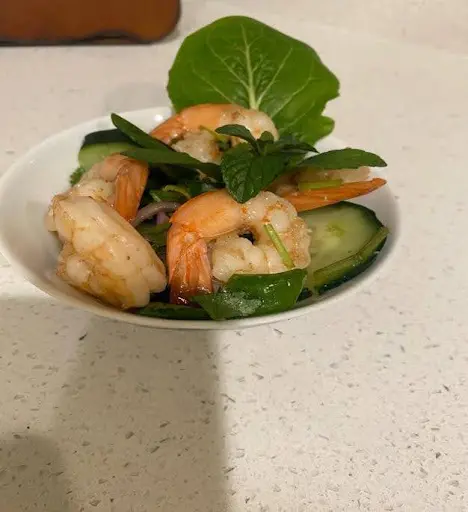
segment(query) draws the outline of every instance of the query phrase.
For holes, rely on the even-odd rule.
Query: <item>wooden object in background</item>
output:
[[[180,12],[180,0],[0,0],[0,42],[19,44],[60,44],[74,42],[91,42],[108,39],[135,42],[150,42],[158,40],[170,33],[176,26]]]

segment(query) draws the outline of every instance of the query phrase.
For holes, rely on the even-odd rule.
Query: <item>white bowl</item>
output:
[[[44,216],[53,194],[66,190],[70,173],[77,167],[77,154],[83,138],[87,133],[112,127],[109,115],[78,125],[48,138],[33,148],[15,163],[0,180],[0,250],[10,263],[34,285],[51,296],[72,306],[106,317],[131,323],[159,328],[194,329],[239,329],[288,319],[309,313],[317,308],[333,304],[337,299],[350,295],[369,282],[387,264],[396,244],[399,231],[399,217],[397,207],[388,185],[357,201],[374,210],[381,221],[391,230],[391,234],[380,255],[370,268],[351,281],[327,294],[319,302],[304,301],[292,310],[265,316],[219,322],[160,319],[140,316],[116,310],[101,303],[89,296],[70,287],[54,274],[60,246],[55,237],[45,229]],[[127,112],[122,115],[147,131],[171,115],[171,109],[166,107]],[[320,150],[343,147],[342,143],[329,137],[318,144]],[[382,174],[376,170],[375,175]]]

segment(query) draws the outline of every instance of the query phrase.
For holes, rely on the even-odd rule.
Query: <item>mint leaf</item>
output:
[[[362,166],[379,167],[385,167],[387,164],[382,158],[375,154],[358,149],[352,148],[344,148],[320,153],[304,160],[300,165],[315,168],[321,170],[352,169],[356,169]]]
[[[236,124],[229,124],[216,129],[216,133],[239,138],[248,142],[257,153],[262,154],[266,154],[274,152],[280,152],[284,150],[289,151],[309,152],[315,150],[312,146],[304,142],[298,141],[297,139],[290,135],[283,137],[276,141],[275,140],[273,134],[265,130],[257,140],[250,131],[244,126]]]
[[[272,150],[275,151],[291,152],[300,153],[307,153],[311,152],[318,153],[315,147],[308,143],[304,141],[297,139],[294,135],[288,134],[279,138],[274,144]]]
[[[246,141],[247,142],[252,145],[253,148],[258,151],[259,147],[257,141],[250,131],[244,126],[236,124],[228,124],[230,125],[225,125],[216,129],[216,133],[236,137]]]
[[[324,65],[315,51],[308,45],[284,34],[261,22],[245,16],[231,16],[219,19],[186,37],[179,49],[170,71],[167,89],[171,100],[176,110],[203,103],[231,103],[263,111],[271,117],[281,134],[288,132],[312,144],[333,130],[333,120],[321,115],[327,102],[338,96],[339,82],[332,72]]]
[[[284,156],[280,154],[260,155],[256,154],[251,146],[246,143],[242,143],[227,151],[223,156],[221,164],[221,171],[223,179],[227,189],[237,202],[244,203],[256,195],[271,183],[284,171],[287,162]]]

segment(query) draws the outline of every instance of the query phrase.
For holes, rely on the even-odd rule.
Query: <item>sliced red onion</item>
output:
[[[169,221],[169,219],[168,215],[164,212],[159,212],[156,216],[156,225],[163,224]]]
[[[147,205],[139,210],[135,218],[131,224],[135,227],[139,225],[139,224],[148,219],[153,217],[161,212],[172,212],[179,208],[180,203],[167,201],[163,201],[159,202],[154,202]]]

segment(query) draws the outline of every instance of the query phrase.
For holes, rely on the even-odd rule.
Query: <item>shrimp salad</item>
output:
[[[52,197],[46,217],[46,228],[57,236],[62,245],[57,264],[57,275],[72,286],[111,306],[137,314],[164,318],[222,320],[276,313],[293,308],[303,300],[313,300],[366,270],[373,262],[387,239],[388,231],[372,211],[348,200],[373,192],[386,184],[385,180],[372,176],[371,168],[387,165],[378,155],[355,148],[318,152],[313,143],[322,137],[316,133],[321,112],[309,114],[315,128],[287,129],[291,124],[272,114],[278,107],[264,107],[256,101],[254,107],[237,94],[235,102],[223,102],[195,84],[191,99],[191,83],[185,84],[184,102],[189,104],[180,108],[174,89],[174,71],[187,51],[188,40],[183,43],[170,74],[169,92],[177,113],[147,133],[115,113],[110,116],[115,129],[90,133],[84,139],[78,155],[79,166],[70,177],[70,188]],[[251,23],[266,26],[247,17],[222,18],[234,24]],[[279,33],[267,26],[273,40]],[[278,96],[277,105],[281,105],[283,98]],[[206,27],[190,37],[199,36]]]

